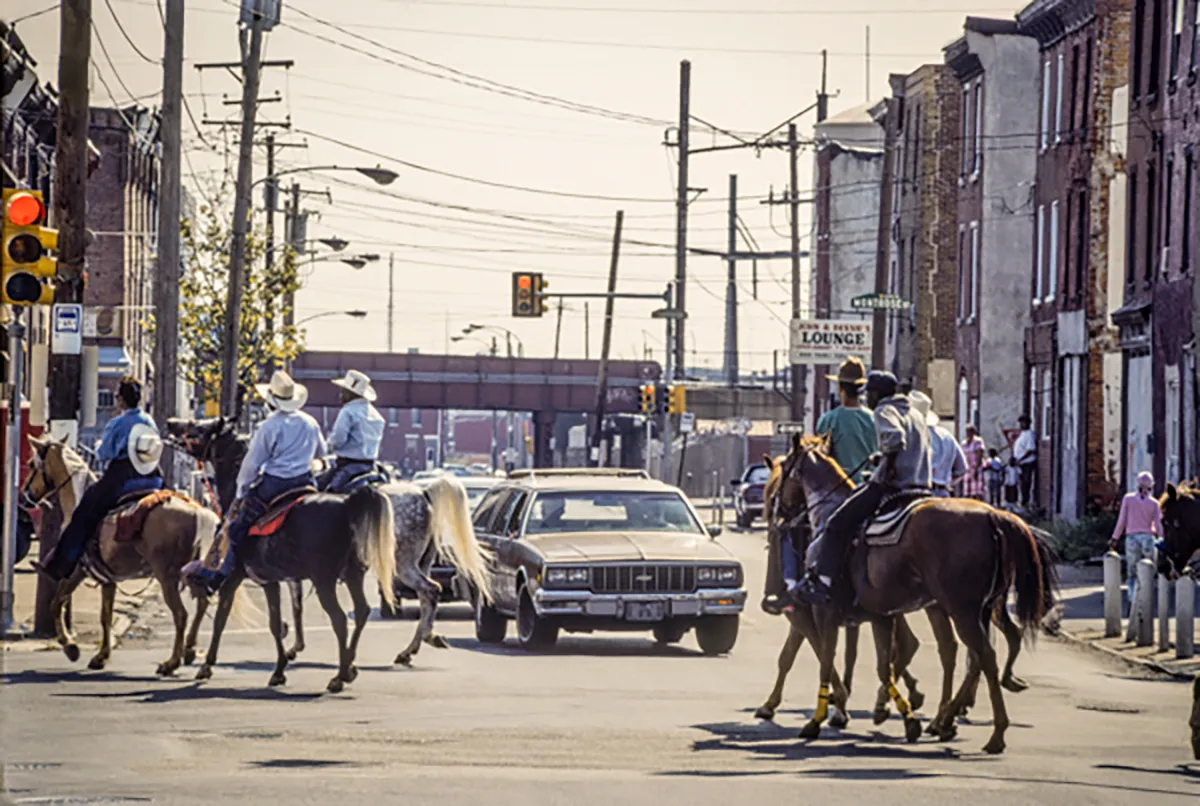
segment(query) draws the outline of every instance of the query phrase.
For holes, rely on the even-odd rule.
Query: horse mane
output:
[[[814,435],[806,434],[798,437],[795,444],[801,451],[818,456],[822,464],[834,473],[837,481],[841,482],[847,480],[848,476],[844,470],[832,457],[829,452],[829,441],[827,435]]]

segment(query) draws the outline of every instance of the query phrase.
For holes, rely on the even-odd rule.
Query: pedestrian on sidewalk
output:
[[[1005,484],[1005,468],[996,448],[990,448],[988,452],[988,457],[983,468],[987,485],[987,501],[989,505],[998,508],[1003,507],[1003,492]]]
[[[1019,419],[1020,433],[1013,447],[1013,455],[1016,459],[1020,469],[1020,504],[1027,511],[1032,511],[1035,507],[1035,485],[1034,481],[1037,468],[1038,456],[1038,434],[1033,430],[1031,418],[1027,415],[1022,415]]]
[[[1153,496],[1154,478],[1150,472],[1142,471],[1137,478],[1137,490],[1126,494],[1123,498],[1117,522],[1109,544],[1111,550],[1116,550],[1120,539],[1124,536],[1127,579],[1127,594],[1129,602],[1129,626],[1127,630],[1127,640],[1131,640],[1135,623],[1134,610],[1136,599],[1137,573],[1138,564],[1143,558],[1155,562],[1155,540],[1164,536],[1160,505]]]
[[[934,497],[952,497],[956,488],[967,472],[967,465],[963,450],[950,432],[940,425],[940,417],[932,408],[932,399],[922,391],[915,391],[908,395],[914,409],[927,425],[932,455],[931,480]]]
[[[1004,471],[1004,492],[1005,508],[1014,512],[1019,502],[1019,490],[1022,476],[1021,469],[1015,456],[1010,458],[1009,462]]]
[[[966,461],[967,471],[963,481],[962,496],[983,501],[985,492],[984,466],[986,461],[986,446],[973,424],[967,424],[965,428],[966,440],[962,446],[962,450]]]

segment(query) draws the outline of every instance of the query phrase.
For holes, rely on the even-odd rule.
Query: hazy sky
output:
[[[336,234],[352,242],[349,250],[382,253],[384,261],[356,271],[336,262],[317,263],[298,299],[298,319],[327,310],[366,309],[367,319],[325,318],[308,325],[309,345],[319,349],[386,349],[387,255],[396,257],[396,348],[438,352],[470,322],[515,330],[531,356],[552,354],[556,319],[514,320],[509,316],[510,272],[522,268],[544,271],[554,291],[601,291],[605,283],[614,213],[625,209],[625,238],[670,246],[674,238],[675,153],[662,145],[665,127],[677,117],[679,61],[692,61],[692,114],[725,130],[758,135],[812,103],[820,81],[819,50],[828,49],[831,115],[867,101],[865,39],[870,25],[870,93],[881,98],[889,74],[941,59],[941,48],[960,34],[964,14],[1011,16],[1019,7],[985,0],[642,0],[342,0],[285,0],[282,24],[266,38],[265,58],[296,60],[294,69],[265,71],[261,97],[281,94],[283,102],[262,105],[260,119],[293,122],[280,140],[308,145],[280,152],[279,167],[383,164],[401,175],[386,189],[353,174],[300,174],[305,189],[331,191],[333,205],[312,196],[304,204],[321,215],[310,222],[309,238]],[[237,60],[236,4],[223,0],[187,0],[185,93],[205,142],[185,114],[185,185],[233,169],[235,129],[202,125],[202,119],[236,119],[240,86],[228,72],[195,70],[194,63]],[[708,189],[691,208],[691,245],[722,250],[726,243],[728,174],[739,174],[740,214],[763,250],[787,249],[785,209],[759,204],[788,183],[785,151],[741,151],[693,156],[690,185]],[[94,0],[92,104],[157,104],[162,68],[141,58],[119,30],[109,5],[138,49],[157,62],[163,53],[157,0]],[[751,299],[751,264],[739,266],[742,369],[770,368],[772,350],[785,348],[790,295],[787,260],[758,263],[758,301]],[[726,267],[719,258],[689,257],[689,365],[721,365]],[[659,293],[675,272],[672,249],[625,243],[620,264],[619,290]],[[662,361],[662,326],[649,317],[653,302],[617,301],[614,356],[638,359],[646,346]],[[44,81],[56,82],[57,11],[17,23]],[[584,305],[572,300],[563,319],[562,355],[584,355]],[[18,19],[52,5],[48,0],[3,0],[6,19]],[[591,303],[591,354],[599,353],[602,302]],[[559,100],[525,101],[484,79]],[[811,188],[812,154],[801,155],[801,191]],[[693,126],[693,142],[732,142]],[[624,117],[562,108],[571,104],[603,108]],[[460,342],[451,351],[474,353],[479,342]],[[811,136],[812,115],[800,119],[802,137]],[[808,212],[803,211],[802,246],[808,247]],[[263,173],[264,154],[256,153],[256,177]]]

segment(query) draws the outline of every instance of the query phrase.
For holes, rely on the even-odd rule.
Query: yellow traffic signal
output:
[[[544,291],[549,284],[540,273],[534,276],[534,305],[537,317],[543,315],[547,311],[546,300],[544,295]]]
[[[514,272],[512,276],[512,316],[520,318],[540,317],[544,312],[544,306],[540,304],[540,299],[537,294],[538,290],[545,285],[540,273],[530,272]]]
[[[4,303],[20,305],[54,304],[54,287],[43,280],[55,277],[57,273],[57,261],[46,253],[58,248],[58,231],[42,226],[46,223],[46,209],[40,192],[20,189],[4,189],[0,200],[3,204],[3,217],[0,235],[0,275],[4,279],[0,295]]]
[[[655,384],[643,384],[640,388],[640,408],[643,413],[654,413],[655,393]]]
[[[669,393],[668,412],[672,414],[681,414],[686,412],[686,390],[684,386],[680,385],[670,387]]]

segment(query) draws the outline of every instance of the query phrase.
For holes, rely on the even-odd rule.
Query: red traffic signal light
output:
[[[542,274],[533,272],[514,272],[512,276],[512,316],[520,318],[529,318],[542,316],[542,307],[534,293],[543,286]]]
[[[18,192],[13,194],[8,198],[5,209],[5,216],[8,222],[17,227],[25,227],[43,223],[45,214],[45,207],[41,200],[29,192]]]

